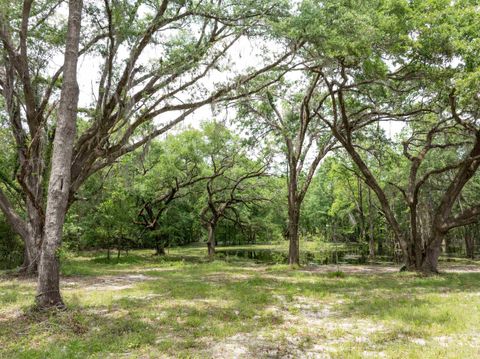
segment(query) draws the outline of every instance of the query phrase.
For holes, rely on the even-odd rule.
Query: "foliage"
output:
[[[23,254],[24,248],[22,243],[20,239],[12,230],[8,224],[2,216],[0,216],[0,270],[3,270],[17,267],[21,265],[23,258]]]

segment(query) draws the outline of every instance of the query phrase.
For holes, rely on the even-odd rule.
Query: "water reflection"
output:
[[[334,251],[320,251],[316,252],[310,251],[303,251],[300,255],[300,260],[301,264],[365,264],[369,257],[362,251],[341,250],[339,251],[332,250]],[[282,251],[266,249],[224,249],[218,248],[216,252],[217,257],[222,258],[234,257],[241,258],[250,259],[258,262],[274,264],[288,264],[288,254]]]

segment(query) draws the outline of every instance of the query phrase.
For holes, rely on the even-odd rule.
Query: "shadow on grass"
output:
[[[411,336],[430,335],[441,331],[461,333],[464,328],[478,321],[478,298],[471,302],[457,303],[462,296],[479,291],[480,273],[452,273],[429,277],[423,277],[408,273],[401,273],[336,275],[292,270],[285,267],[274,267],[259,266],[247,261],[216,261],[208,264],[204,258],[172,255],[156,257],[149,254],[122,258],[117,262],[105,262],[97,258],[70,261],[72,273],[78,275],[82,270],[89,275],[114,273],[117,268],[136,269],[142,264],[139,271],[155,279],[136,283],[134,287],[107,295],[95,305],[87,306],[70,302],[68,312],[45,317],[25,316],[0,321],[0,343],[7,343],[0,356],[27,358],[44,358],[83,357],[108,353],[124,353],[137,352],[153,356],[164,352],[172,354],[195,354],[207,348],[213,341],[240,333],[248,333],[280,326],[283,320],[282,313],[268,310],[273,307],[292,306],[302,297],[307,297],[310,303],[326,303],[334,307],[335,316],[330,319],[367,319],[372,322],[387,321]],[[0,286],[7,293],[2,303],[10,304],[20,300],[15,291],[21,287],[16,283]]]
[[[70,302],[68,311],[44,314],[29,313],[0,323],[0,336],[7,345],[0,354],[7,357],[26,358],[81,358],[91,355],[101,355],[105,353],[121,353],[125,354],[139,350],[153,356],[168,353],[174,356],[179,353],[196,355],[200,351],[207,349],[212,338],[220,339],[242,332],[252,332],[258,329],[281,323],[283,319],[275,313],[264,312],[267,307],[276,303],[276,299],[267,292],[259,289],[265,286],[264,280],[253,278],[233,283],[220,284],[215,282],[203,281],[198,277],[185,276],[180,280],[170,272],[156,280],[136,284],[135,295],[129,295],[130,291],[123,291],[121,298],[114,298],[107,304],[84,306]]]
[[[88,309],[70,308],[65,312],[34,313],[30,312],[6,323],[0,323],[0,335],[11,340],[2,354],[10,358],[81,358],[94,354],[126,352],[154,343],[156,336],[155,328],[151,325],[138,318],[133,317],[127,313],[118,317],[110,318],[103,315],[88,313]]]

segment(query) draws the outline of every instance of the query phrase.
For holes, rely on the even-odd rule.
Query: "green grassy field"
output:
[[[103,358],[107,357],[160,358],[264,358],[268,357],[351,358],[375,357],[398,358],[480,358],[480,264],[472,262],[441,263],[446,273],[438,276],[423,277],[410,273],[400,273],[390,266],[324,266],[293,269],[283,265],[268,266],[243,260],[235,260],[207,262],[204,257],[205,248],[172,249],[166,258],[154,257],[150,251],[135,251],[125,257],[108,261],[102,256],[91,254],[64,259],[62,287],[68,310],[63,312],[38,313],[30,309],[33,302],[35,286],[34,280],[13,278],[5,274],[0,277],[0,358]]]

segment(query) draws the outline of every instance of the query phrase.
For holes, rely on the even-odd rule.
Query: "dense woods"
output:
[[[101,251],[108,259],[119,258],[136,249],[153,249],[156,256],[165,257],[173,248],[202,246],[208,262],[218,257],[217,249],[222,246],[288,243],[287,263],[294,267],[308,265],[301,252],[309,242],[351,246],[364,261],[394,263],[400,269],[430,275],[443,270],[439,260],[444,257],[477,257],[480,232],[480,13],[477,1],[467,0],[269,1],[235,0],[208,1],[138,0],[46,0],[0,1],[0,269],[11,269],[37,279],[36,307],[65,307],[60,290],[62,259],[87,251]]]

